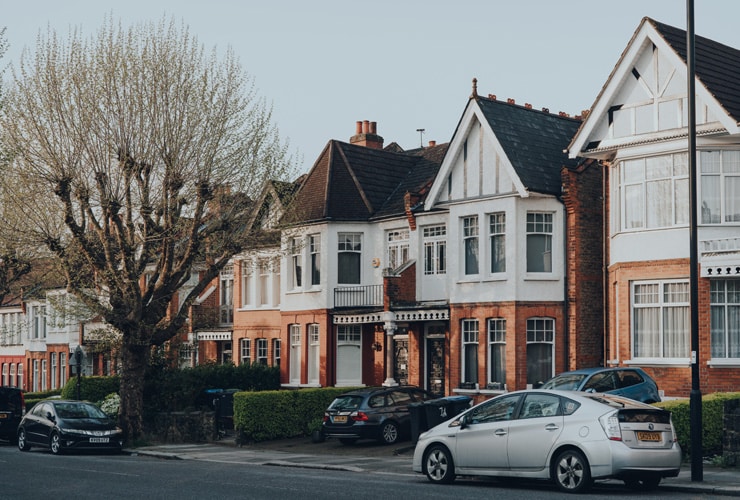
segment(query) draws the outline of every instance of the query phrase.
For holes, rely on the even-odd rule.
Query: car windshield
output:
[[[59,418],[69,419],[82,418],[107,418],[106,414],[94,405],[77,403],[59,403],[54,405]]]
[[[344,395],[338,397],[333,401],[329,407],[329,409],[338,410],[354,410],[359,408],[363,400],[362,396],[354,395]]]
[[[577,389],[586,376],[585,374],[561,374],[544,383],[541,388],[543,389],[564,390],[577,390]]]

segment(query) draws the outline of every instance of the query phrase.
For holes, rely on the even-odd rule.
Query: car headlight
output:
[[[99,431],[95,430],[74,429],[68,428],[59,428],[62,433],[75,435],[86,436],[104,437],[111,436],[118,434],[122,432],[120,428],[115,428],[117,429]]]

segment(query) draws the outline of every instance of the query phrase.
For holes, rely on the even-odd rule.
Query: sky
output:
[[[349,141],[359,120],[375,121],[386,145],[394,141],[407,150],[434,141],[441,143],[450,141],[472,90],[472,78],[477,78],[479,95],[495,94],[500,99],[514,98],[517,103],[576,115],[590,107],[644,16],[686,30],[687,1],[683,0],[337,0],[115,0],[4,0],[0,12],[0,28],[5,27],[9,50],[0,61],[1,68],[18,62],[24,49],[35,51],[37,36],[50,29],[63,36],[75,28],[92,37],[109,16],[127,26],[165,18],[183,22],[205,47],[222,53],[230,46],[238,57],[246,73],[253,79],[258,95],[272,105],[275,124],[299,162],[300,173],[308,172],[329,140]],[[694,0],[695,33],[740,49],[740,0]]]

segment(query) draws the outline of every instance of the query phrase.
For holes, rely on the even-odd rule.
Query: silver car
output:
[[[621,478],[629,488],[648,490],[657,487],[663,477],[676,477],[680,471],[681,449],[668,411],[616,395],[549,390],[524,390],[505,394],[486,401],[420,435],[414,452],[413,471],[425,474],[433,483],[451,483],[457,475],[476,476],[502,476],[552,480],[563,491],[576,493],[587,491],[595,479]]]

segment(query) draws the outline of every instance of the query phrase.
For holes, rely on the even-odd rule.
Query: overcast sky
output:
[[[275,121],[283,138],[289,139],[293,150],[302,160],[302,172],[308,171],[329,139],[348,140],[360,120],[377,121],[377,132],[388,144],[395,141],[407,150],[432,141],[449,142],[471,92],[471,80],[477,77],[479,94],[489,94],[575,115],[590,107],[643,16],[686,29],[686,1],[682,0],[296,0],[115,0],[21,0],[5,2],[0,11],[0,27],[5,26],[10,49],[0,63],[3,67],[18,60],[24,48],[35,50],[37,35],[49,27],[64,36],[75,26],[89,36],[95,33],[109,14],[128,25],[165,16],[183,21],[206,48],[232,46],[247,73],[254,78],[258,93],[273,105]],[[695,33],[740,49],[740,0],[695,0]]]

